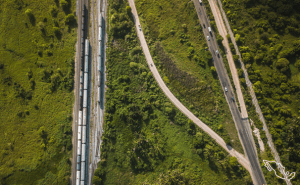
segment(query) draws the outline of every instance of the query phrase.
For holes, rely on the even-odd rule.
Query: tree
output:
[[[229,163],[231,167],[233,167],[237,166],[238,162],[237,163],[237,158],[235,157],[230,157]]]
[[[285,58],[280,58],[276,63],[276,68],[280,70],[282,72],[286,72],[289,68],[289,61]]]
[[[70,23],[74,21],[75,19],[75,17],[73,13],[70,14],[69,14],[65,17],[65,21],[66,23]]]
[[[128,15],[131,15],[131,11],[132,11],[130,6],[126,6],[126,10]]]
[[[39,22],[38,25],[39,30],[43,32],[45,31],[45,24],[43,22]]]
[[[61,0],[60,3],[60,4],[64,9],[68,7],[68,2],[65,0]]]
[[[100,177],[96,176],[94,176],[92,182],[92,184],[99,185],[102,183],[102,179]]]
[[[244,53],[243,52],[242,57],[245,63],[247,63],[251,62],[251,57],[250,53],[246,52],[248,53]]]
[[[216,72],[216,68],[213,66],[211,66],[211,70],[214,74]]]

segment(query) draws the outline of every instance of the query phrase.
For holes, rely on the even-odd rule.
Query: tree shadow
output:
[[[34,16],[32,14],[29,18],[31,24],[34,26],[36,25],[36,20]]]

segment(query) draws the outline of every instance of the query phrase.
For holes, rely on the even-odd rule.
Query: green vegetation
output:
[[[101,159],[93,178],[93,183],[97,185],[102,184],[251,184],[251,178],[244,168],[238,165],[236,159],[231,157],[206,134],[201,131],[194,123],[177,110],[159,88],[148,67],[139,44],[132,18],[128,11],[128,1],[109,0],[108,44],[107,55],[107,86],[105,108],[105,131],[102,137],[103,141],[101,148]],[[126,21],[126,29],[121,28]],[[223,130],[223,126],[218,125],[219,130]],[[168,82],[168,77],[163,78]]]
[[[155,2],[146,2],[141,0],[137,0],[136,3],[137,10],[140,15],[141,24],[154,61],[160,72],[161,76],[166,76],[169,81],[165,81],[172,92],[180,101],[200,119],[221,136],[238,151],[244,153],[239,141],[235,126],[221,87],[216,71],[213,65],[211,53],[207,49],[206,40],[202,31],[193,2],[188,0],[182,1],[178,0],[172,1],[163,0]],[[222,123],[225,129],[217,129]]]
[[[66,8],[62,9],[56,1],[16,0],[12,1],[2,1],[0,5],[0,80],[0,111],[0,184],[6,185],[19,184],[27,185],[36,184],[69,184],[69,179],[71,172],[72,136],[72,120],[74,65],[74,48],[76,40],[76,33],[74,28],[77,27],[76,21],[71,19],[66,24],[64,18],[73,11],[76,4],[74,0],[69,0]]]
[[[299,133],[300,113],[300,75],[299,71],[300,51],[300,42],[299,38],[300,32],[300,15],[299,11],[300,5],[299,1],[286,1],[282,0],[276,1],[266,1],[246,0],[242,1],[228,0],[223,0],[223,6],[228,17],[239,47],[241,53],[247,69],[260,105],[267,122],[268,127],[278,151],[281,157],[281,161],[288,171],[295,171],[298,175],[300,172],[300,144],[299,146],[300,137]],[[252,107],[250,96],[246,94],[245,99],[248,107]],[[261,129],[262,125],[258,120],[254,123]],[[272,158],[269,148],[267,147],[268,158]],[[246,87],[244,78],[241,78],[241,84]],[[266,139],[262,130],[262,138],[266,145]],[[296,176],[294,183],[300,183]],[[240,77],[243,77],[242,71],[239,71]],[[278,180],[278,182],[271,183],[281,183],[284,181]]]

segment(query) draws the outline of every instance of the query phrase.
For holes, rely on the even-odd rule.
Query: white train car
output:
[[[99,19],[98,17],[99,21],[99,27],[102,27],[102,15],[103,14],[99,13]]]
[[[80,171],[81,170],[77,171],[76,178],[76,185],[80,185],[80,174],[81,176]]]
[[[89,41],[87,38],[85,41],[85,56],[88,56],[89,54]]]
[[[101,27],[99,27],[98,40],[99,42],[102,41],[102,31]]]
[[[83,89],[86,90],[88,89],[88,73],[84,73],[84,85]]]
[[[84,184],[85,178],[85,163],[83,160],[81,163],[81,184],[85,185]]]
[[[98,71],[101,71],[101,56],[97,56],[97,67]]]
[[[80,89],[79,94],[81,98],[83,95],[83,88],[81,83],[80,85]]]
[[[77,155],[81,155],[81,149],[82,151],[81,147],[81,143],[82,145],[81,140],[78,140],[77,149]]]
[[[87,117],[87,110],[85,107],[83,110],[83,120],[82,125],[86,125]]]
[[[87,90],[84,90],[83,97],[83,108],[87,108]]]
[[[82,111],[79,111],[79,114],[78,125],[82,125]]]
[[[86,56],[85,55],[84,68],[84,73],[88,73],[88,67],[89,69],[88,62],[88,58],[90,57]]]
[[[101,97],[100,91],[100,87],[98,87],[98,103],[100,103],[100,95]]]
[[[83,126],[82,129],[82,148],[83,146],[86,142],[86,126]],[[82,150],[83,152],[83,149]],[[82,155],[83,155],[83,154],[82,153]],[[82,158],[83,158],[83,157],[82,156]]]
[[[79,124],[78,129],[78,140],[81,140],[82,139],[81,135],[82,137],[82,128]]]

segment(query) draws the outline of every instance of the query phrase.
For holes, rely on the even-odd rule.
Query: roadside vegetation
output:
[[[299,133],[300,113],[300,38],[299,40],[300,32],[300,15],[299,11],[300,5],[299,1],[263,1],[247,0],[241,1],[227,0],[223,0],[222,3],[234,33],[240,51],[251,81],[271,134],[276,148],[280,155],[282,163],[288,171],[296,172],[295,182],[292,183],[300,182],[297,178],[300,172],[300,144],[299,146],[300,137]],[[270,150],[267,146],[267,140],[262,129],[262,125],[259,121],[255,121],[256,126],[260,129],[261,135],[267,149],[267,157],[272,158]],[[241,69],[239,69],[241,84],[246,88],[245,80]],[[245,96],[246,104],[251,107],[251,98],[249,94]],[[278,179],[278,183],[284,182]]]
[[[0,184],[4,185],[21,184],[25,185],[40,184],[69,184],[71,171],[72,141],[72,121],[74,70],[74,51],[76,36],[75,28],[77,24],[73,12],[77,3],[73,0],[59,1],[13,0],[15,1],[2,1],[0,5],[0,112]]]
[[[149,2],[137,0],[136,4],[144,33],[155,63],[159,70],[165,82],[175,96],[190,110],[201,120],[221,136],[229,144],[239,152],[243,152],[231,114],[225,98],[213,63],[211,54],[208,50],[206,42],[193,2],[187,0],[183,1],[179,0],[171,1],[163,0],[155,2]]]
[[[101,149],[101,160],[98,164],[98,168],[95,172],[92,183],[96,185],[105,184],[225,184],[251,184],[250,174],[241,166],[237,162],[237,158],[231,157],[206,134],[174,107],[172,103],[168,100],[160,89],[148,67],[138,40],[129,5],[127,1],[109,0],[108,28],[107,69],[107,86],[105,106],[105,123]]]

